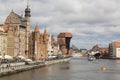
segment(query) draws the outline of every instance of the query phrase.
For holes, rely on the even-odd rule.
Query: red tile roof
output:
[[[114,45],[118,48],[120,48],[120,42],[112,42],[112,45]]]

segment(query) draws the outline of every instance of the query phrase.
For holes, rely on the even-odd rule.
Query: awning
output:
[[[33,60],[29,59],[24,59],[24,61],[31,62]]]
[[[25,57],[20,55],[19,57],[18,55],[18,58],[23,59],[27,59]]]
[[[1,54],[0,59],[3,59],[3,56]]]
[[[4,58],[5,59],[13,59],[13,57],[9,55],[5,55]]]

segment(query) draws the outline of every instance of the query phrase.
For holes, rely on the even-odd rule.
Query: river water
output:
[[[7,76],[1,77],[0,76],[0,80],[120,80],[120,60],[107,60],[101,59],[94,61],[88,61],[87,58],[80,58],[78,59],[70,59],[72,60],[68,63],[62,63],[58,64],[50,65],[46,67],[35,69],[19,73]],[[105,70],[103,71],[99,68],[102,66],[104,66]]]

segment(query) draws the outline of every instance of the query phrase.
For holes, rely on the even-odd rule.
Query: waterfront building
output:
[[[44,34],[40,33],[39,29],[40,28],[36,25],[34,30],[31,34],[29,38],[29,58],[35,60],[39,60],[44,58],[48,58],[48,55],[52,54],[52,50],[53,52],[52,47],[52,42],[51,38],[52,40],[52,35],[48,34],[46,30],[46,28],[43,33]]]
[[[41,44],[40,38],[40,34],[38,26],[36,25],[34,30],[31,34],[29,40],[29,58],[33,59],[34,60],[39,60],[41,58],[40,51],[40,42]]]
[[[69,54],[70,46],[70,41],[72,37],[72,34],[70,32],[66,32],[64,33],[65,32],[58,34],[58,38],[57,36],[58,40],[58,42],[60,49],[64,55],[68,55]]]
[[[104,47],[99,47],[99,45],[97,43],[96,46],[95,44],[91,50],[90,49],[91,52],[100,53],[102,58],[106,58],[109,57],[109,52],[108,48]]]
[[[109,57],[110,53],[109,55],[109,49],[107,48],[100,48],[99,51],[101,53],[101,57],[105,58]]]
[[[31,28],[30,30],[30,22],[31,12],[29,7],[28,4],[25,10],[25,15],[23,16],[24,15],[19,15],[12,10],[8,16],[7,17],[5,21],[5,23],[3,27],[3,29],[4,29],[6,33],[4,34],[8,34],[6,36],[6,52],[4,51],[1,52],[5,52],[3,53],[7,54],[14,57],[22,56],[28,58],[35,60],[39,60],[43,58],[48,58],[48,56],[53,56],[59,54],[57,53],[69,54],[70,44],[70,39],[72,38],[72,34],[68,32],[64,33],[60,33],[58,36],[58,42],[55,41],[53,35],[49,34],[48,35],[46,28],[43,33],[44,34],[40,33],[38,26],[36,24],[34,31],[32,32],[30,32]],[[3,45],[2,42],[0,46]],[[3,34],[2,32],[1,34]]]
[[[47,52],[50,57],[53,53],[53,49],[52,42],[52,35],[50,34],[48,38],[47,51]]]
[[[80,52],[85,53],[87,53],[88,50],[86,49],[80,49]]]
[[[120,42],[113,42],[109,44],[109,51],[111,56],[115,58],[120,58]]]
[[[52,45],[53,53],[52,55],[62,54],[61,53],[59,46],[59,43],[58,45],[57,41],[54,41]]]
[[[93,46],[91,50],[93,52],[99,52],[99,48],[100,49],[98,44],[97,44]]]
[[[49,47],[47,47],[49,36],[49,34],[48,34],[46,29],[45,29],[42,36],[40,37],[43,37],[43,45],[41,45],[41,47],[42,49],[40,50],[43,50],[42,56],[45,58],[48,58],[48,54],[47,49]],[[43,46],[43,47],[42,48],[42,46]]]
[[[8,25],[7,34],[8,34],[7,39],[8,40],[7,45],[7,50],[8,54],[12,56],[16,56],[20,54],[21,55],[27,56],[28,54],[28,43],[29,45],[28,41],[30,33],[30,17],[31,17],[30,13],[30,9],[27,4],[27,8],[25,10],[25,15],[24,17],[17,14],[12,10],[6,19],[5,24]]]
[[[52,56],[57,54],[59,50],[58,49],[58,45],[56,40],[55,42],[55,40],[53,36],[54,35],[48,34],[46,28],[43,33],[44,34],[40,33],[39,29],[40,28],[36,25],[33,32],[30,34],[29,41],[29,54],[28,54],[30,59],[35,60],[46,59],[50,57],[48,56]]]
[[[4,26],[7,26],[2,24],[0,26],[0,55],[4,55],[7,54],[7,34],[4,29]]]

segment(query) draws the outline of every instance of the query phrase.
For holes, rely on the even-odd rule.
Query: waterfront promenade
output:
[[[88,61],[87,58],[83,57],[82,58],[72,59],[67,63],[61,63],[48,66],[40,68],[30,70],[26,71],[16,74],[0,77],[0,80],[120,80],[120,60],[115,60],[101,59],[94,61]],[[103,65],[106,69],[103,71],[100,70],[101,65],[102,67]]]
[[[3,76],[15,73],[22,72],[28,70],[42,67],[47,66],[53,64],[59,63],[62,62],[66,62],[70,60],[70,58],[65,58],[61,59],[50,60],[44,61],[35,61],[29,62],[25,63],[27,62],[12,63],[5,64],[1,64],[0,69],[0,76]]]

